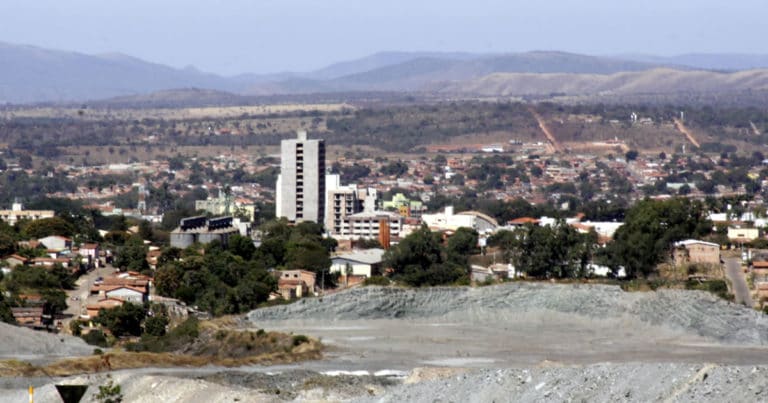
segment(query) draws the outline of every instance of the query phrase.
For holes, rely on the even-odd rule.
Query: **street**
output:
[[[85,309],[88,302],[89,291],[95,280],[99,277],[106,277],[114,273],[114,268],[108,264],[87,273],[83,275],[76,281],[74,289],[66,291],[68,308],[63,313],[64,317],[61,321],[64,329],[67,331],[69,322],[73,319],[78,318],[81,314],[85,314]]]
[[[738,258],[724,258],[725,266],[725,273],[732,285],[736,303],[743,304],[749,307],[753,306],[748,286],[743,272],[741,266],[741,260]]]

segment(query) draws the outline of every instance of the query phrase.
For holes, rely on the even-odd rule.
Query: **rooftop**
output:
[[[342,254],[334,257],[331,259],[342,259],[361,263],[370,264],[374,264],[379,263],[383,260],[383,256],[385,252],[384,249],[375,248],[373,249],[368,249],[364,250],[354,251],[350,253]]]

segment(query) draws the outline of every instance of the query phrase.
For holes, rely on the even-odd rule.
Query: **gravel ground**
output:
[[[628,364],[600,364],[585,366],[541,366],[529,368],[468,370],[436,368],[418,368],[404,382],[382,377],[358,376],[327,376],[308,371],[291,371],[276,375],[244,373],[227,371],[198,378],[167,374],[141,374],[123,371],[112,376],[115,383],[121,385],[125,403],[140,402],[322,402],[484,402],[502,401],[533,402],[761,402],[768,400],[768,366],[724,366],[712,364]],[[83,400],[93,402],[99,386],[109,381],[105,374],[67,378],[60,383],[91,385]],[[34,400],[42,402],[58,402],[58,396],[51,382],[36,388]],[[0,402],[26,401],[26,386],[3,390]]]
[[[243,327],[303,333],[320,338],[329,347],[323,360],[271,367],[215,368],[118,371],[112,375],[122,387],[126,402],[228,402],[343,401],[382,402],[597,401],[739,402],[768,401],[768,319],[760,313],[701,292],[673,291],[628,294],[613,286],[511,283],[483,288],[437,288],[420,290],[372,287],[351,290],[331,296],[254,311],[241,321]],[[75,339],[0,325],[0,354],[37,356],[89,354],[93,348]],[[25,401],[27,383],[37,385],[36,401],[57,401],[52,379],[0,379],[0,401]],[[56,380],[65,383],[85,383],[92,385],[84,401],[91,401],[106,378],[101,374]],[[408,374],[403,378],[375,375],[388,373]]]
[[[61,357],[75,356],[92,354],[94,347],[86,344],[82,339],[64,334],[54,334],[41,331],[36,331],[0,322],[0,359],[14,359],[39,362],[43,360]]]
[[[669,290],[630,293],[624,292],[617,286],[595,285],[562,285],[539,283],[510,283],[501,285],[477,288],[460,287],[446,288],[413,289],[371,287],[358,288],[322,298],[305,299],[297,303],[252,311],[247,317],[252,323],[275,321],[290,321],[306,319],[331,321],[373,319],[423,319],[472,321],[476,323],[505,321],[528,312],[554,312],[594,319],[627,318],[650,325],[660,326],[707,338],[718,342],[757,345],[768,345],[768,317],[751,309],[722,300],[708,293],[697,291]]]
[[[382,396],[365,397],[357,398],[357,402],[478,402],[507,401],[530,402],[756,402],[768,400],[768,367],[762,366],[743,367],[706,364],[691,365],[673,364],[601,364],[584,367],[515,369],[482,370],[409,385],[403,385],[390,389]]]
[[[155,375],[133,374],[129,372],[120,372],[111,376],[114,383],[120,385],[124,403],[157,402],[176,402],[180,403],[191,402],[220,403],[229,402],[263,402],[276,401],[270,396],[261,394],[254,390],[242,387],[230,385],[226,386],[202,380],[163,375]],[[63,384],[85,384],[90,385],[81,402],[96,402],[95,396],[99,393],[99,386],[106,385],[109,379],[103,374],[96,375],[73,377],[58,381]],[[54,383],[49,382],[35,388],[34,398],[36,402],[60,402],[61,400],[55,388]],[[28,392],[26,387],[11,389],[1,389],[0,402],[28,402]]]

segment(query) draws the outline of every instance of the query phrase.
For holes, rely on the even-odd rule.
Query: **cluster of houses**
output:
[[[51,267],[58,265],[76,271],[80,269],[86,269],[100,267],[107,253],[101,250],[98,243],[84,243],[73,247],[72,239],[64,236],[52,235],[39,239],[19,242],[19,247],[33,250],[36,257],[26,257],[19,254],[13,254],[3,258],[5,264],[2,268],[4,273],[11,273],[15,267],[22,265]]]

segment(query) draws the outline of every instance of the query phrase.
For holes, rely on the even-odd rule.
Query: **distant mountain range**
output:
[[[295,73],[291,72],[265,75],[249,74],[228,77],[202,72],[192,68],[178,69],[145,61],[121,54],[89,55],[0,42],[0,103],[80,102],[110,98],[135,96],[139,99],[153,99],[148,94],[160,91],[163,97],[181,96],[189,97],[190,93],[171,90],[196,88],[213,99],[222,99],[222,92],[248,96],[260,95],[353,92],[392,92],[501,95],[617,91],[624,93],[687,91],[705,91],[761,89],[768,72],[761,71],[727,74],[723,72],[768,67],[768,55],[691,54],[672,57],[659,57],[643,55],[627,55],[604,57],[545,51],[503,54],[446,53],[430,52],[382,52],[360,59],[334,64],[316,71]]]

